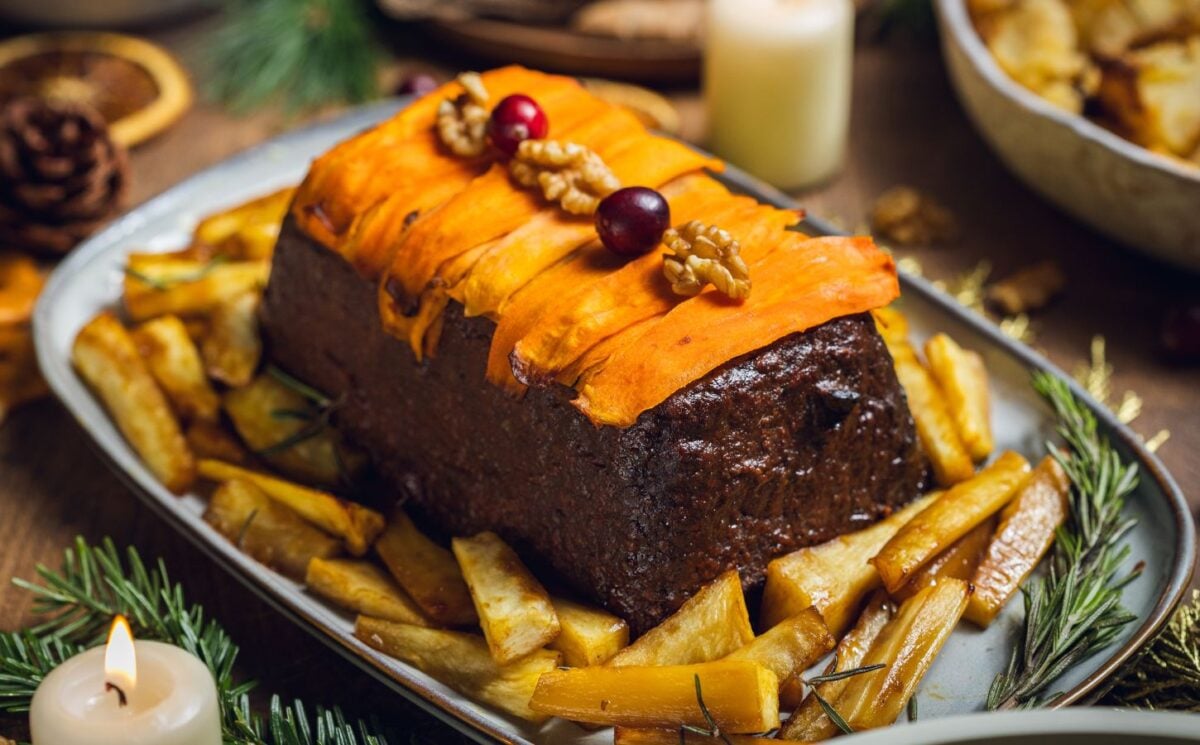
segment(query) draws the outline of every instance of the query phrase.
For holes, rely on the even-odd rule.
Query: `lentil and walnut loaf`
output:
[[[867,313],[843,317],[785,337],[719,367],[644,413],[628,428],[598,427],[569,403],[574,391],[563,386],[533,387],[520,402],[483,380],[494,323],[485,317],[466,318],[457,302],[448,307],[436,357],[417,363],[409,344],[384,332],[378,316],[375,281],[362,276],[342,256],[307,236],[290,217],[279,239],[263,310],[265,333],[275,362],[344,402],[338,412],[338,425],[369,452],[388,479],[423,513],[454,535],[494,529],[533,563],[549,565],[580,594],[628,620],[636,633],[655,625],[704,584],[728,568],[737,568],[748,588],[760,585],[769,559],[868,525],[913,498],[922,488],[927,468],[890,358]]]

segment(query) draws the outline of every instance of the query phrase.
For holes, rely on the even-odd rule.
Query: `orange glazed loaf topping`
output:
[[[448,83],[374,128],[338,145],[315,161],[293,202],[292,214],[303,231],[353,264],[363,276],[377,281],[381,322],[390,335],[409,343],[418,359],[435,354],[443,315],[451,300],[461,304],[467,316],[484,315],[497,323],[486,371],[487,380],[519,396],[527,385],[562,384],[576,388],[575,406],[598,425],[626,426],[677,391],[736,358],[836,318],[882,307],[900,294],[893,261],[867,238],[810,238],[792,229],[800,216],[733,195],[706,173],[722,165],[678,142],[649,133],[630,113],[592,97],[573,80],[509,66],[481,75],[492,103],[518,91],[536,99],[551,121],[548,137],[589,147],[600,156],[622,185],[658,188],[671,206],[672,225],[696,220],[721,226],[737,239],[755,282],[750,298],[734,302],[711,287],[693,298],[674,294],[662,272],[664,247],[630,260],[613,255],[601,245],[591,218],[571,215],[513,180],[501,155],[492,148],[477,158],[457,158],[439,142],[434,125],[438,104],[463,92],[458,82]]]

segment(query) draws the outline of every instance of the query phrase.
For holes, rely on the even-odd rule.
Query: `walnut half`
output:
[[[511,175],[522,186],[540,188],[546,200],[559,203],[562,208],[571,214],[588,215],[594,213],[601,199],[620,188],[620,182],[600,157],[592,150],[579,144],[552,140],[526,140],[521,142],[509,165]]]
[[[444,100],[439,105],[436,122],[437,130],[440,139],[453,154],[463,157],[476,157],[483,153],[487,145],[487,126],[490,115],[488,108],[489,95],[478,73],[468,72],[458,75],[458,81],[466,91],[453,100]]]
[[[740,244],[727,232],[715,226],[708,226],[695,219],[678,229],[668,229],[663,238],[664,244],[673,251],[673,255],[665,255],[663,271],[675,294],[690,296],[699,294],[707,284],[712,284],[719,291],[733,299],[744,299],[749,296],[751,285],[747,266],[740,256]]]

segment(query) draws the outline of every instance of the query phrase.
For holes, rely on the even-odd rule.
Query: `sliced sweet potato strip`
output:
[[[440,149],[434,130],[437,108],[442,100],[456,97],[464,89],[455,81],[451,81],[430,94],[417,100],[387,121],[335,147],[316,160],[297,193],[292,212],[310,235],[331,248],[336,245],[338,235],[348,227],[355,213],[369,206],[392,187],[391,178],[397,176],[420,180],[429,174],[414,161],[424,155],[423,161],[435,168],[450,166],[457,160]],[[523,92],[536,98],[545,106],[549,104],[552,90],[579,90],[578,84],[569,78],[546,75],[515,66],[511,66],[484,73],[483,80],[492,97],[500,98],[514,92]],[[408,142],[419,143],[414,150],[403,146]]]
[[[589,288],[624,271],[623,260],[615,258],[595,238],[591,243],[575,253],[567,260],[530,281],[503,308],[492,341],[486,378],[493,384],[516,393],[525,388],[513,376],[510,354],[520,340],[548,318],[552,318],[556,309],[574,307],[574,299]],[[675,188],[666,190],[665,194],[671,207],[673,219],[690,219],[704,212],[724,215],[746,206],[748,199],[735,199],[722,187],[707,176],[697,175],[679,183]],[[646,290],[654,293],[655,283]],[[632,285],[625,285],[622,290],[629,291]],[[662,260],[652,253],[650,259]],[[641,258],[630,264],[644,263]]]
[[[662,278],[662,253],[654,250],[573,294],[571,299],[547,310],[534,328],[515,345],[511,358],[513,373],[523,382],[552,379],[594,345],[640,321],[664,314],[682,301]],[[728,198],[728,203],[741,207],[711,219],[739,238],[743,259],[752,262],[766,255],[779,244],[783,229],[797,221],[796,213],[756,204],[744,197]],[[695,211],[673,210],[673,222],[681,224],[697,218],[704,219],[711,210],[701,203]]]
[[[413,178],[421,172],[409,164],[405,164],[405,173],[390,179],[391,192],[368,208],[356,219],[340,249],[341,254],[353,262],[363,276],[373,279],[378,278],[387,268],[407,229],[417,217],[428,213],[468,187],[474,179],[486,170],[486,164],[478,159],[469,160],[453,159],[451,168],[425,174],[426,178]],[[582,97],[582,92],[577,92],[577,98],[568,115],[556,110],[552,133],[569,133],[583,126],[592,127],[592,120],[612,111],[612,106],[600,100]]]
[[[789,334],[805,330],[835,318],[867,311],[888,304],[900,294],[893,259],[878,249],[870,238],[829,237],[786,241],[749,269],[756,285],[747,301],[735,304],[712,289],[678,305],[638,338],[637,344],[622,347],[602,366],[585,376],[573,404],[598,425],[630,426],[642,412],[662,402],[671,394],[728,361],[769,344]]]
[[[610,166],[622,182],[658,185],[684,174],[702,168],[709,160],[680,143],[662,138],[648,136],[609,160]],[[418,258],[404,270],[409,277],[420,276],[424,273],[422,258],[429,258],[445,248],[438,247],[432,253],[424,249],[418,252]],[[517,251],[523,250],[523,246],[516,244],[507,249]],[[462,247],[451,250],[451,256],[462,252]],[[411,335],[414,340],[423,329],[418,329]],[[402,252],[408,254],[406,241]],[[414,350],[423,345],[413,343]]]

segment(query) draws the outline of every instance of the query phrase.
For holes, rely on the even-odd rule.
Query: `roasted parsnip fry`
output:
[[[553,603],[562,630],[549,647],[563,653],[565,663],[575,668],[603,664],[629,643],[629,628],[625,621],[604,611],[560,598],[553,598]]]
[[[810,607],[774,626],[740,649],[727,656],[726,660],[748,660],[759,664],[776,675],[781,684],[788,682],[803,672],[835,647],[836,642],[829,632],[819,612],[814,608]]]
[[[926,587],[934,585],[947,578],[951,578],[968,581],[972,579],[996,527],[996,519],[994,515],[981,523],[951,545],[914,573],[911,577],[893,596],[899,601],[905,600]]]
[[[701,589],[672,615],[613,657],[608,664],[614,666],[683,665],[721,659],[752,641],[754,637],[739,576],[736,571],[729,571]]]
[[[194,235],[197,241],[217,249],[220,253],[240,259],[262,260],[271,258],[283,219],[296,189],[288,187],[204,218],[197,226]]]
[[[878,333],[890,344],[894,342],[907,342],[909,334],[909,325],[906,317],[893,304],[871,311]]]
[[[732,734],[715,737],[687,732],[681,739],[680,728],[639,729],[619,727],[614,732],[614,745],[692,745],[764,745],[779,744],[777,739],[752,735],[740,735]]]
[[[204,421],[194,421],[188,427],[185,433],[185,438],[195,457],[219,460],[243,466],[249,466],[253,459],[233,434],[218,424]]]
[[[895,592],[919,569],[979,524],[998,511],[1011,500],[1028,476],[1030,467],[1026,459],[1013,451],[1007,451],[972,479],[954,486],[942,494],[928,507],[903,526],[871,560],[889,592]]]
[[[706,726],[706,720],[697,697],[697,677],[705,706],[722,732],[737,733],[765,732],[779,726],[778,681],[774,674],[753,662],[720,660],[701,664],[655,667],[622,667],[598,666],[551,671],[541,677],[530,703],[532,710],[587,724],[648,728],[677,728],[681,725]]]
[[[836,538],[823,544],[802,549],[774,560],[768,565],[762,605],[762,623],[768,628],[812,606],[820,611],[830,632],[837,638],[853,622],[860,606],[870,592],[881,585],[881,580],[870,560],[901,527],[933,501],[937,495],[927,495],[868,528]]]
[[[135,322],[166,314],[186,316],[208,313],[225,301],[251,291],[257,291],[266,285],[271,265],[265,261],[230,262],[213,259],[205,261],[149,254],[131,254],[128,259],[123,300],[127,313]]]
[[[907,341],[885,339],[892,356],[897,377],[905,392],[921,445],[930,458],[938,484],[946,487],[968,479],[974,474],[974,466],[945,400],[934,379],[918,358],[915,351]]]
[[[341,544],[337,539],[312,526],[289,508],[274,501],[250,481],[236,479],[224,483],[214,491],[203,517],[211,526],[253,558],[295,579],[303,579],[310,561],[335,556],[340,552]]]
[[[235,479],[242,479],[252,482],[275,500],[289,507],[311,523],[344,540],[348,551],[355,556],[363,556],[384,527],[384,519],[379,513],[359,504],[340,499],[328,493],[305,487],[262,473],[217,460],[203,459],[197,463],[198,473],[205,478],[219,482]]]
[[[369,561],[345,559],[326,559],[315,557],[308,564],[304,580],[308,589],[330,600],[345,609],[380,619],[421,626],[432,625],[420,610],[387,573]]]
[[[862,667],[885,663],[885,668],[849,678],[845,688],[832,703],[835,710],[857,731],[885,726],[893,723],[901,713],[945,642],[958,623],[966,606],[969,594],[969,584],[960,580],[948,579],[918,593],[901,605],[895,617],[883,630],[863,659]]]
[[[258,291],[250,291],[224,300],[213,309],[209,330],[201,345],[202,354],[208,374],[213,378],[232,386],[243,386],[251,381],[261,358],[262,348],[257,316],[260,298]]]
[[[206,377],[199,353],[183,322],[177,316],[167,315],[142,323],[133,333],[133,338],[150,372],[181,417],[186,420],[199,420],[214,422],[218,418],[220,402],[216,393]]]
[[[323,414],[299,393],[288,387],[269,374],[263,372],[247,385],[227,391],[222,398],[223,407],[241,438],[250,448],[285,474],[303,481],[331,487],[337,485],[345,474],[342,469],[349,464],[358,462],[358,458],[342,457],[339,434],[323,419]]]
[[[112,416],[117,426],[154,475],[173,493],[183,493],[195,478],[195,461],[167,401],[143,361],[130,334],[112,313],[104,312],[95,317],[76,336],[72,352],[73,362],[83,379],[92,387]]]
[[[999,525],[972,579],[975,591],[970,600],[965,615],[967,619],[986,628],[1044,556],[1054,541],[1056,530],[1067,518],[1070,482],[1064,471],[1052,457],[1046,456],[1039,464],[1018,494],[1001,512]]]
[[[479,622],[473,602],[456,559],[450,551],[438,545],[420,531],[403,511],[397,509],[389,519],[386,527],[375,543],[375,550],[390,572],[400,585],[428,616],[442,625],[461,627],[474,626]]]
[[[952,338],[942,332],[926,341],[925,352],[930,371],[942,392],[961,439],[973,459],[980,462],[988,457],[994,449],[989,407],[988,375],[982,359],[978,353],[962,349]]]
[[[535,722],[545,721],[547,715],[530,709],[530,700],[541,676],[556,670],[560,661],[560,654],[543,650],[538,650],[510,665],[500,666],[493,660],[483,639],[473,634],[421,627],[361,616],[356,621],[355,636],[369,646],[414,666],[444,684],[467,696],[478,699],[512,715]]]
[[[860,667],[868,651],[895,614],[896,607],[882,590],[874,592],[856,623],[837,645],[835,660],[826,667],[824,674],[844,671]],[[797,707],[779,733],[780,739],[794,741],[819,741],[831,738],[841,731],[828,717],[815,697],[810,695]],[[819,691],[828,702],[836,699],[849,683],[849,678],[817,684]],[[803,693],[798,684],[790,683],[786,690],[795,684],[798,693]]]
[[[453,538],[452,548],[470,592],[485,637],[494,659],[501,665],[508,664],[553,641],[560,632],[560,623],[548,594],[511,548],[493,532],[483,532],[471,538]]]

